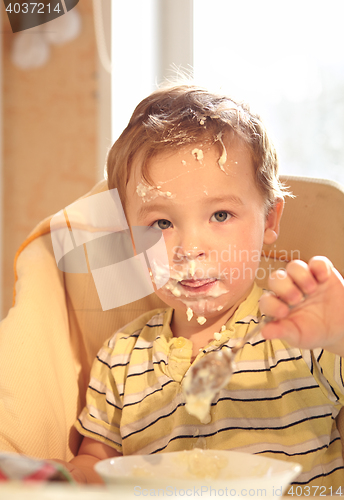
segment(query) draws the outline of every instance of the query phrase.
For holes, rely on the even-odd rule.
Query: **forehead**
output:
[[[174,199],[178,196],[189,194],[190,189],[194,190],[202,186],[205,190],[210,189],[225,190],[230,187],[234,188],[234,184],[238,181],[244,185],[254,187],[254,167],[250,149],[244,141],[237,137],[220,136],[215,142],[203,141],[178,148],[174,150],[161,151],[149,160],[145,168],[145,173],[149,180],[149,185],[143,178],[142,171],[143,155],[138,155],[134,160],[126,194],[129,200],[138,193],[144,203],[154,195],[153,190],[157,190],[157,197],[169,190]],[[149,190],[150,196],[146,196]]]

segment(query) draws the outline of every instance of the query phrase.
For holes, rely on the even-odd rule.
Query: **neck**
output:
[[[201,326],[197,321],[197,317],[194,316],[190,321],[187,320],[186,311],[175,310],[173,316],[171,324],[171,328],[174,337],[183,337],[192,341],[193,345],[193,356],[197,355],[200,349],[204,348],[207,345],[214,339],[215,332],[220,332],[222,326],[226,324],[228,320],[232,317],[240,302],[239,302],[221,314],[214,317],[207,318],[207,321]]]

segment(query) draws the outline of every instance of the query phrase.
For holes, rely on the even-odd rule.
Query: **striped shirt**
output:
[[[234,372],[228,385],[217,394],[211,404],[211,421],[205,425],[185,411],[185,399],[180,383],[191,365],[192,343],[187,339],[173,337],[170,326],[173,310],[169,308],[156,310],[146,313],[113,335],[99,352],[92,368],[90,383],[87,392],[87,404],[75,425],[80,433],[111,446],[124,455],[177,451],[194,448],[225,449],[265,455],[273,458],[300,463],[304,469],[293,484],[333,487],[344,485],[344,473],[341,442],[335,419],[344,401],[343,359],[320,348],[312,351],[295,348],[280,340],[266,340],[259,335],[250,340],[237,355]],[[229,349],[255,325],[260,315],[258,304],[262,291],[256,285],[248,298],[241,304],[227,324],[221,339],[212,341],[197,357],[195,362],[209,351],[220,348]]]

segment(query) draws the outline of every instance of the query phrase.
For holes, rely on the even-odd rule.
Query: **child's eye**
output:
[[[229,212],[223,211],[218,211],[213,214],[210,220],[213,222],[215,221],[218,222],[224,222],[230,219],[232,216]]]
[[[152,227],[163,230],[168,229],[168,228],[172,227],[172,223],[169,220],[165,219],[158,219],[152,226]]]

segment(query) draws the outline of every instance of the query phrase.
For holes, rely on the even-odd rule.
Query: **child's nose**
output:
[[[192,260],[196,259],[198,257],[204,256],[205,252],[200,248],[196,246],[192,247],[186,248],[180,246],[179,256],[187,259]]]
[[[177,257],[185,259],[192,260],[205,255],[206,252],[204,246],[201,241],[201,238],[193,238],[187,237],[182,240],[177,248]]]

